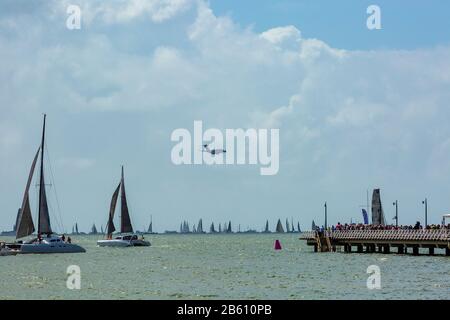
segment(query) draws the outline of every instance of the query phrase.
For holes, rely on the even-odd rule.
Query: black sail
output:
[[[125,188],[124,181],[124,177],[123,166],[122,168],[121,191],[121,233],[132,233],[133,229],[131,223],[129,212],[127,204]]]
[[[45,187],[45,182],[43,176],[41,179],[40,189],[41,187],[40,196],[40,211],[39,218],[38,233],[43,234],[51,234],[52,232],[50,221],[48,206]]]
[[[25,237],[31,234],[35,231],[34,223],[33,222],[32,217],[29,200],[29,189],[31,185],[32,179],[37,161],[40,149],[40,147],[36,154],[31,167],[27,183],[24,194],[22,205],[19,212],[16,225],[16,239],[20,238]]]
[[[280,218],[277,223],[276,230],[277,233],[284,233],[284,231]]]
[[[109,218],[107,226],[107,232],[106,232],[108,236],[111,236],[114,231],[116,230],[113,222],[114,214],[117,202],[119,191],[121,186],[120,182],[119,184],[114,192],[111,200],[110,209]]]
[[[46,116],[44,113],[44,118],[42,135],[41,148],[41,156],[40,173],[39,196],[38,230],[38,234],[51,234],[52,232],[50,224],[50,220],[47,201],[45,186],[44,169],[44,156],[45,136],[46,120]]]
[[[384,214],[382,206],[380,193],[380,189],[374,189],[373,193],[372,202],[372,224],[377,225],[385,225],[385,221]]]

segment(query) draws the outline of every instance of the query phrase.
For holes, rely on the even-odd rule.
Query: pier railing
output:
[[[343,230],[325,231],[325,236],[329,237],[332,240],[338,241],[353,240],[366,240],[375,241],[379,240],[384,241],[446,241],[450,242],[450,229],[439,229],[437,230],[423,229],[421,230]],[[316,239],[317,231],[309,231],[301,233],[300,237],[301,240],[312,240]]]

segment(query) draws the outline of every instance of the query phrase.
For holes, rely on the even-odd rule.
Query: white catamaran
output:
[[[101,247],[120,247],[143,246],[150,246],[150,242],[138,237],[139,236],[133,233],[126,197],[124,178],[124,171],[122,165],[122,170],[121,181],[113,194],[110,206],[109,218],[107,223],[106,240],[97,240],[97,245]],[[113,239],[112,236],[114,231],[116,230],[113,222],[115,210],[120,190],[121,194],[121,215],[120,219],[121,223],[120,234]]]
[[[40,164],[39,189],[38,222],[37,236],[27,241],[19,241],[12,244],[7,244],[7,248],[17,251],[22,254],[34,253],[38,254],[43,253],[74,253],[85,252],[85,249],[78,245],[66,242],[64,238],[54,233],[51,227],[45,186],[44,171],[44,157],[45,135],[46,115],[44,115],[42,138],[41,144],[34,158],[29,175],[21,207],[18,214],[16,232],[16,239],[23,238],[33,234],[35,230],[30,207],[29,195],[29,191],[39,154],[40,154]]]

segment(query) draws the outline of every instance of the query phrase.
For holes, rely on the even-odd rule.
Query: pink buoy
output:
[[[277,238],[277,240],[275,240],[274,249],[277,250],[282,250],[282,247],[280,242]]]

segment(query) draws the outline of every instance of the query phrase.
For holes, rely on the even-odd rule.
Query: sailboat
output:
[[[133,231],[126,198],[124,179],[124,170],[122,165],[122,171],[121,180],[112,197],[110,207],[109,217],[107,225],[106,239],[97,241],[97,245],[101,247],[119,247],[142,246],[150,246],[150,242],[143,239],[143,236],[140,240],[137,235]],[[113,232],[116,230],[113,221],[114,215],[119,193],[119,190],[121,193],[121,220],[120,235],[112,239]]]
[[[90,234],[93,235],[97,235],[98,233],[98,231],[95,225],[95,223],[94,223],[91,229],[91,230]]]
[[[276,233],[284,233],[284,231],[280,218],[277,223],[276,229]]]
[[[151,220],[148,228],[147,233],[152,234],[153,234],[153,228],[152,221],[152,217],[151,217],[150,221]]]
[[[215,226],[214,227],[214,223],[213,221],[210,227],[210,233],[216,233]]]
[[[267,219],[266,221],[265,228],[263,232],[264,233],[270,233],[269,227],[269,223]]]
[[[13,244],[7,245],[12,249],[19,250],[19,253],[23,254],[36,253],[34,254],[45,253],[74,253],[85,252],[85,249],[78,245],[65,241],[65,237],[61,237],[53,232],[51,226],[45,187],[44,166],[44,157],[46,118],[44,113],[42,137],[41,144],[34,158],[28,178],[22,203],[17,220],[16,239],[24,238],[33,234],[35,227],[33,222],[29,198],[29,191],[37,162],[40,154],[40,177],[38,186],[39,190],[38,221],[37,219],[37,237],[27,241],[19,241]]]

